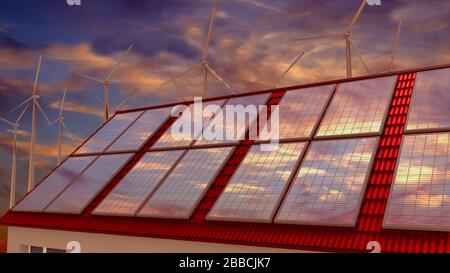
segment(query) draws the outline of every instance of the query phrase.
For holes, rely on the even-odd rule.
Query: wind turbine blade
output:
[[[208,71],[210,71],[212,75],[218,79],[222,84],[232,92],[232,94],[236,94],[236,93],[230,86],[230,85],[223,80],[209,65],[206,65],[206,69],[207,67]]]
[[[208,52],[211,39],[214,25],[216,16],[217,6],[216,0],[213,0],[213,7],[211,12],[210,21],[207,37],[207,39],[204,47],[203,56],[203,61],[207,61],[208,56]]]
[[[34,99],[32,98],[34,97],[31,97],[29,98],[17,106],[11,110],[10,111],[10,112],[14,112],[15,111],[24,105]]]
[[[87,79],[98,82],[102,84],[104,84],[104,81],[99,79],[97,79],[93,77],[83,74],[79,73],[76,73],[76,75],[77,75],[86,79]]]
[[[66,132],[68,134],[72,141],[76,141],[75,140],[73,136],[66,126],[64,122],[62,122],[62,125]]]
[[[67,92],[67,88],[65,88],[63,95],[63,97],[61,101],[59,116],[60,118],[62,117],[63,109],[65,101],[66,94]]]
[[[19,122],[28,109],[29,107],[29,103],[23,110],[16,121],[16,123],[20,123]]]
[[[104,101],[103,101],[99,98],[96,96],[94,98],[98,103],[103,105],[104,103]]]
[[[360,6],[349,25],[346,31],[347,32],[351,32],[356,22],[360,16],[364,8],[367,3],[367,0],[363,0],[363,1]]]
[[[198,66],[202,65],[200,64],[196,64],[192,66],[188,68],[188,69],[181,73],[176,75],[172,78],[168,80],[159,86],[159,88],[160,88],[165,85],[169,83],[174,79],[176,79],[183,76],[191,71]]]
[[[54,124],[60,120],[58,119],[55,120],[50,123],[51,124],[46,125],[43,129],[48,129],[49,128]]]
[[[369,74],[371,73],[369,68],[368,67],[361,54],[358,48],[352,39],[349,38],[349,41],[352,47],[356,52],[359,59],[363,65],[365,69]]]
[[[326,35],[314,36],[302,38],[292,40],[293,42],[309,40],[323,39],[328,38],[338,38],[342,37],[342,34],[340,33],[338,34],[330,34]]]
[[[5,119],[0,117],[0,121],[2,121],[6,123],[11,126],[13,126],[15,125],[11,122]]]
[[[295,65],[304,55],[306,53],[302,52],[296,57],[296,58],[282,74],[279,79],[276,83],[277,85],[284,77]]]
[[[43,116],[49,125],[51,125],[51,122],[50,121],[44,112],[39,103],[35,98],[34,100],[33,100],[36,105]]]
[[[42,59],[42,55],[41,57],[40,55],[39,60],[36,73],[33,89],[33,97],[36,93],[36,92],[39,76],[41,67]]]
[[[118,111],[121,107],[127,103],[130,98],[136,94],[139,90],[138,88],[135,88],[132,92],[125,97],[119,105],[115,108],[113,112],[114,112]]]
[[[393,46],[391,60],[391,62],[389,66],[388,71],[391,71],[395,63],[396,56],[398,48],[401,31],[402,26],[404,19],[405,18],[401,17],[399,23],[396,34],[395,40]]]
[[[108,81],[112,76],[114,74],[118,67],[122,62],[126,56],[127,56],[134,46],[134,44],[131,44],[125,52],[120,58],[111,71],[107,76],[105,80],[106,81]]]
[[[172,78],[172,81],[178,96],[180,101],[183,101],[183,95],[182,97],[181,92],[176,81],[172,76],[171,70],[169,69],[167,69],[168,72],[170,77]]]

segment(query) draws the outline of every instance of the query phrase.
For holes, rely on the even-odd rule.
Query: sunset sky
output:
[[[81,78],[74,73],[82,73],[103,79],[130,44],[134,43],[135,47],[113,77],[115,84],[111,89],[111,103],[113,107],[135,88],[140,90],[124,108],[144,106],[177,101],[177,96],[172,84],[158,90],[159,85],[168,79],[169,75],[179,73],[188,67],[201,61],[203,45],[206,38],[211,6],[211,0],[152,0],[138,1],[116,0],[82,0],[82,7],[69,7],[64,0],[2,0],[0,4],[0,116],[14,121],[20,112],[9,113],[11,109],[31,95],[36,66],[39,56],[44,56],[38,91],[41,105],[52,121],[57,118],[59,104],[64,87],[69,89],[65,111],[66,124],[76,140],[65,137],[64,142],[65,155],[70,152],[102,123],[102,85]],[[270,88],[280,75],[301,51],[307,53],[279,85],[285,86],[346,77],[344,39],[336,38],[295,42],[299,38],[340,32],[344,31],[360,4],[361,0],[218,0],[218,13],[210,50],[210,65],[238,92],[250,91]],[[390,53],[400,16],[405,18],[395,70],[450,63],[450,39],[449,34],[450,2],[441,0],[382,0],[382,6],[366,6],[353,32],[353,39],[360,49],[372,73],[385,72],[390,60]],[[46,128],[45,121],[39,115],[37,145],[37,182],[56,165],[56,147],[57,127]],[[10,175],[12,135],[7,124],[0,123],[0,214],[7,209]],[[19,144],[18,181],[18,197],[25,192],[28,166],[27,161],[31,115],[29,111],[22,119]],[[197,70],[177,80],[186,99],[201,94],[201,72]],[[227,95],[228,91],[212,81],[211,95]],[[353,58],[354,75],[367,74],[357,59]]]

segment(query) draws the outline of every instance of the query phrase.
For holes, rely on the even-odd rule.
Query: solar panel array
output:
[[[160,109],[155,109],[146,111],[139,119],[114,142],[114,144],[107,149],[107,152],[132,151],[139,151],[148,139],[157,131],[164,121],[168,118],[170,114],[171,108],[164,108]]]
[[[175,164],[184,152],[183,150],[170,151],[152,152],[147,153],[121,181],[96,209],[94,210],[93,214],[103,215],[130,216],[134,216],[143,203],[154,191],[159,185],[165,176]]]
[[[72,157],[63,162],[59,168],[54,172],[53,172],[20,202],[12,209],[15,211],[42,212],[49,203],[61,192],[71,184],[82,172],[90,164],[96,159],[96,156],[89,156],[87,157]]]
[[[108,122],[85,143],[75,154],[83,154],[102,153],[107,147],[113,143],[115,139],[121,135],[143,112],[129,112],[131,113],[120,114],[116,115]]]
[[[435,130],[450,129],[450,86],[448,83],[450,76],[450,69],[442,69],[440,70],[435,70],[418,73],[416,80],[416,84],[412,95],[411,102],[406,128],[406,132],[417,131],[430,131]]]
[[[384,220],[383,226],[391,228],[424,229],[443,231],[450,231],[450,133],[438,133],[414,135],[409,135],[404,137],[394,180],[389,198]]]
[[[356,221],[370,171],[371,163],[377,148],[378,138],[361,138],[357,139],[329,140],[313,142],[308,152],[277,216],[275,222],[280,223],[310,224],[344,226],[354,226]]]
[[[396,77],[381,77],[368,80],[361,80],[332,85],[287,91],[280,100],[280,143],[278,149],[264,152],[259,144],[253,144],[225,186],[206,217],[207,221],[230,221],[306,225],[325,225],[354,227],[370,173],[394,88]],[[223,137],[230,130],[240,129],[236,136],[240,137],[255,126],[255,119],[240,125],[227,123],[219,109],[237,105],[266,104],[270,93],[206,102],[202,106],[216,105],[210,115],[199,117],[192,116],[194,105],[189,105],[182,116],[175,121],[147,152],[140,150],[169,119],[171,108],[165,108],[117,114],[87,141],[74,155],[68,159],[14,207],[14,211],[81,214],[100,192],[109,184],[132,158],[130,169],[93,210],[93,214],[98,215],[156,218],[189,219],[200,201],[241,141],[194,140],[203,133],[214,132],[220,120],[226,122],[221,128]],[[450,231],[450,138],[450,89],[446,82],[450,75],[450,68],[418,73],[389,199],[383,223],[383,228]],[[182,129],[183,124],[196,129],[187,139],[176,139],[175,129]],[[243,118],[233,117],[232,121],[239,121]]]
[[[279,139],[284,140],[294,140],[296,139],[307,140],[312,138],[314,131],[318,124],[334,89],[336,85],[328,85],[324,86],[288,91],[287,91],[279,103],[279,120],[281,121],[279,125]],[[270,132],[267,128],[263,127],[262,131]],[[268,124],[271,124],[270,118]]]
[[[86,170],[50,204],[45,210],[45,212],[54,213],[76,214],[80,214],[95,197],[114,177],[122,168],[132,155],[128,154],[118,154],[116,155],[105,155],[101,156]]]
[[[143,207],[137,216],[144,217],[188,219],[200,200],[204,193],[209,187],[218,173],[224,165],[228,157],[230,156],[233,149],[232,147],[224,147],[220,148],[195,149],[189,150],[160,187]]]
[[[260,113],[259,106],[261,105],[265,105],[271,94],[266,94],[240,97],[229,99],[224,106],[226,115],[217,115],[206,125],[203,135],[209,137],[208,139],[205,138],[199,139],[193,144],[196,146],[205,145],[228,144],[237,144],[241,140],[243,140],[248,129],[253,127],[257,120],[256,116]],[[231,107],[235,107],[236,111],[232,112],[230,111]],[[233,115],[227,116],[228,113],[232,113]]]
[[[182,148],[186,148],[190,146],[197,137],[202,133],[202,129],[207,122],[219,111],[221,106],[225,103],[225,100],[219,100],[202,103],[202,107],[205,108],[209,106],[216,106],[215,112],[212,112],[210,116],[198,115],[193,114],[198,112],[195,108],[195,104],[192,104],[183,111],[181,116],[172,126],[168,128],[165,132],[153,146],[152,149]],[[183,126],[187,124],[191,129],[188,130]]]
[[[220,220],[252,222],[271,222],[276,209],[288,185],[290,177],[297,166],[306,147],[306,143],[302,142],[281,144],[278,149],[271,151],[261,151],[260,145],[254,145],[244,159],[207,217],[210,220]]]
[[[339,85],[338,90],[326,112],[325,116],[320,125],[317,135],[317,137],[335,137],[351,135],[376,134],[380,134],[388,110],[391,97],[392,98],[396,77],[388,77],[365,80],[344,83]]]

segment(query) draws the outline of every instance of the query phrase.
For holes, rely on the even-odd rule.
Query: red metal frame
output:
[[[119,180],[120,176],[126,174],[125,170],[112,182],[103,193],[92,202],[82,215],[68,215],[9,212],[1,219],[1,224],[15,226],[125,235],[198,241],[309,250],[344,252],[366,252],[366,246],[369,241],[379,241],[383,252],[432,253],[450,252],[449,233],[440,232],[382,229],[382,221],[397,159],[415,79],[415,72],[450,67],[450,65],[408,71],[399,75],[387,118],[382,133],[374,164],[355,228],[296,225],[266,224],[206,221],[205,217],[250,147],[252,141],[246,140],[242,141],[198,206],[189,220],[148,219],[125,217],[95,216],[90,213]],[[281,98],[284,90],[296,89],[313,85],[304,85],[282,89],[270,90],[273,94],[269,104],[277,104]],[[339,82],[394,75],[398,73],[386,73],[377,75],[343,80]],[[156,134],[138,154],[144,154],[157,138]],[[329,82],[314,85],[329,84]],[[163,127],[157,135],[163,132]]]

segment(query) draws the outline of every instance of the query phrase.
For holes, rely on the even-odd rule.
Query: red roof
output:
[[[382,229],[382,222],[391,185],[412,92],[417,72],[427,70],[450,67],[450,65],[419,69],[393,73],[389,73],[315,84],[319,85],[332,83],[337,84],[348,81],[392,75],[398,75],[396,86],[366,190],[355,228],[315,226],[205,221],[205,217],[248,151],[253,141],[245,140],[240,143],[207,192],[189,220],[178,220],[120,217],[97,216],[90,214],[97,206],[149,149],[169,126],[174,122],[173,118],[169,119],[124,168],[92,202],[81,215],[70,215],[39,213],[24,213],[9,211],[0,221],[3,225],[40,228],[113,234],[222,243],[241,244],[268,247],[323,251],[350,252],[366,252],[366,244],[371,241],[379,241],[382,252],[433,253],[450,252],[449,233],[445,232],[394,230]],[[277,104],[287,90],[308,87],[314,85],[303,85],[251,93],[271,92],[272,96],[268,104]],[[140,109],[126,111],[136,111]]]

